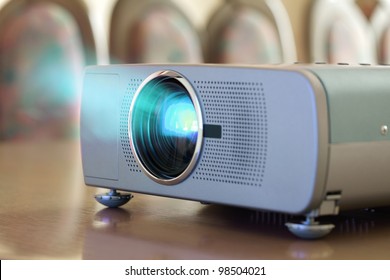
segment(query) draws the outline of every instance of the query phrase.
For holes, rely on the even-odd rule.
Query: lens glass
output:
[[[132,141],[138,157],[142,164],[154,177],[166,180],[173,179],[181,175],[189,165],[195,153],[198,135],[198,123],[196,110],[189,93],[185,87],[177,79],[166,76],[161,76],[153,79],[146,84],[137,95],[133,108],[131,123]]]

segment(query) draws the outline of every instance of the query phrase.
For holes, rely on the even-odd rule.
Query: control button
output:
[[[385,136],[388,134],[389,130],[387,125],[382,125],[381,128],[381,133],[384,137]]]

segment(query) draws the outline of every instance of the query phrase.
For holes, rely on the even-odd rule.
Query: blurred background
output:
[[[86,65],[122,63],[159,63],[163,62],[184,63],[271,64],[305,62],[347,63],[352,64],[390,64],[390,0],[173,0],[13,0],[0,0],[0,141],[37,141],[51,139],[77,138],[80,99],[83,69]]]

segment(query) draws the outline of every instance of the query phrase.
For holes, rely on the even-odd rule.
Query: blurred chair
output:
[[[362,11],[364,15],[365,15],[367,19],[370,19],[373,13],[376,9],[376,7],[378,4],[379,0],[355,0],[355,2],[359,7]]]
[[[375,35],[376,46],[378,55],[378,64],[390,64],[390,0],[381,0],[374,11],[371,17],[371,21]]]
[[[242,63],[246,64],[291,63],[295,62],[297,58],[293,33],[289,18],[282,2],[278,0],[227,0],[215,13],[211,18],[207,27],[207,61],[214,63]]]
[[[95,63],[95,48],[91,29],[85,7],[81,1],[57,0],[35,0],[31,1],[11,0],[0,11],[0,140],[27,140],[48,138],[55,139],[77,136],[78,128],[79,103],[83,65]]]
[[[316,0],[313,4],[311,12],[311,24],[310,37],[311,59],[316,62],[341,63],[349,63],[351,64],[364,63],[376,64],[376,59],[373,33],[367,19],[359,8],[354,0],[344,0],[340,1],[330,0]]]
[[[114,8],[112,16],[110,32],[110,50],[111,62],[116,63],[162,63],[166,62],[175,63],[199,63],[203,61],[201,42],[199,35],[190,22],[178,7],[168,0],[147,0],[143,1],[131,0],[119,0]]]

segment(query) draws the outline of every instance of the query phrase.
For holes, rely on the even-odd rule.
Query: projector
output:
[[[383,206],[390,204],[390,67],[384,66],[309,65],[245,66],[215,65],[141,65],[126,65],[91,66],[86,68],[84,79],[81,112],[81,144],[84,180],[86,184],[109,189],[108,193],[95,196],[98,201],[109,207],[120,207],[134,196],[118,192],[120,190],[204,202],[301,215],[305,217],[302,222],[286,224],[290,231],[303,238],[317,238],[328,234],[334,226],[320,223],[317,218],[327,215],[337,215],[340,210]]]

